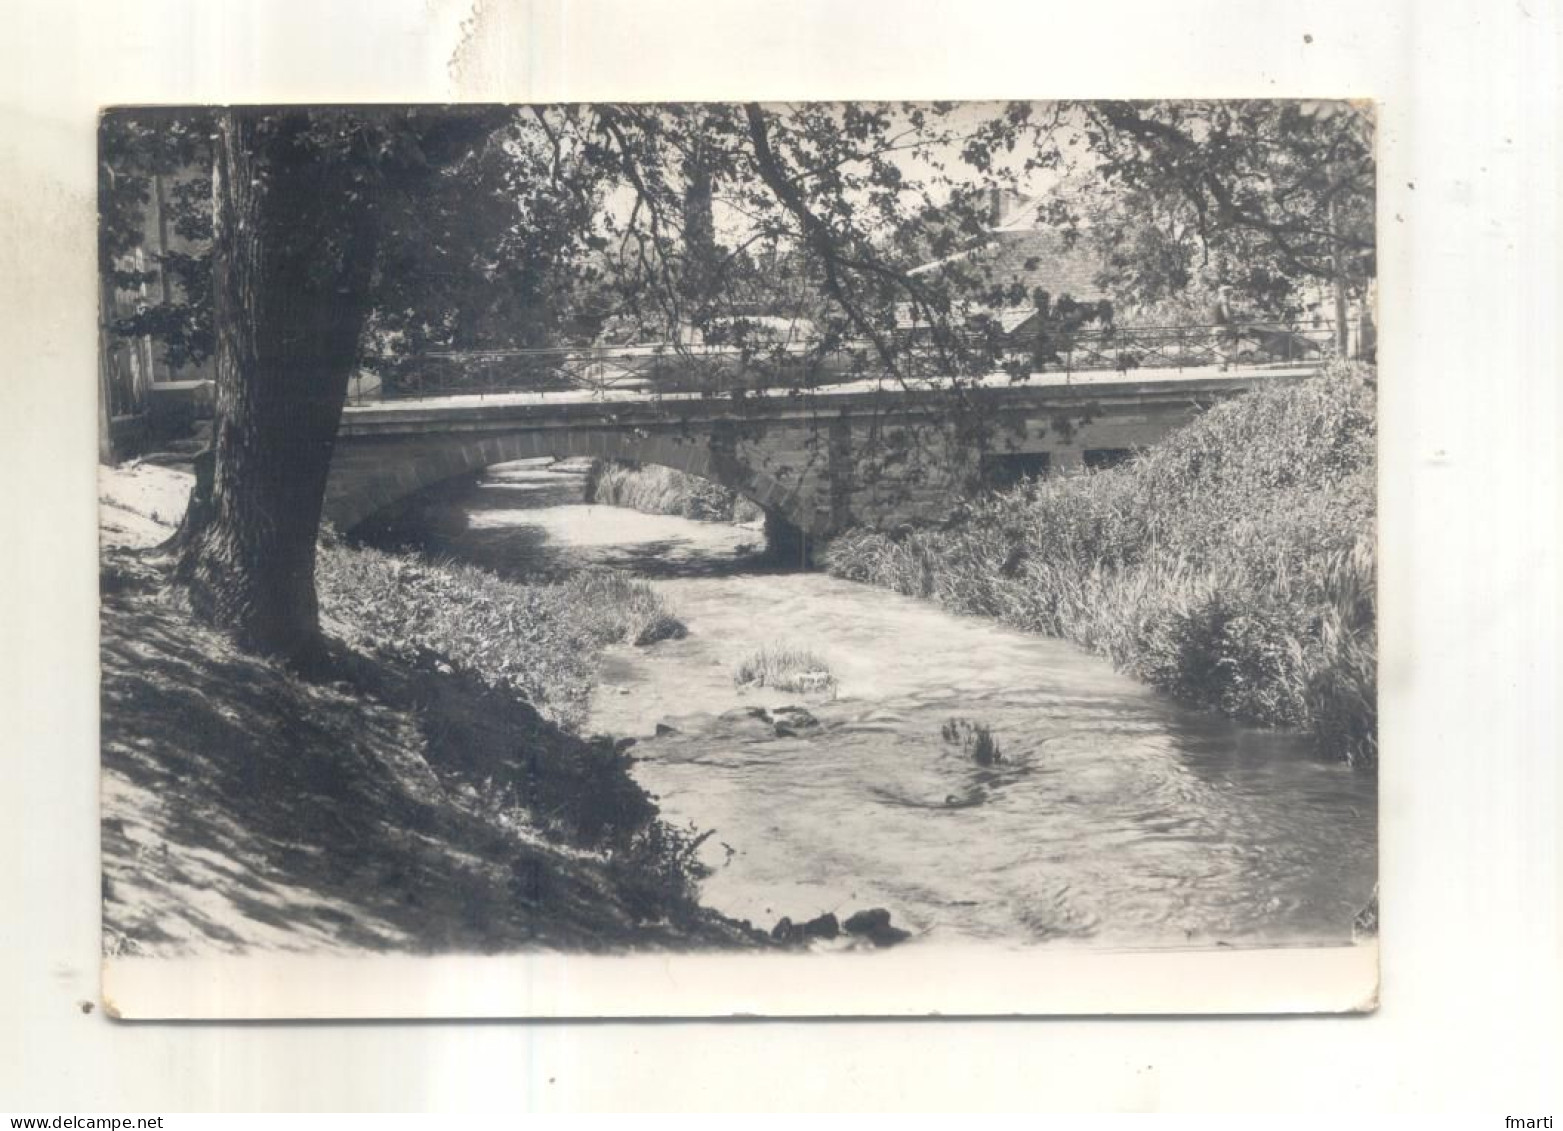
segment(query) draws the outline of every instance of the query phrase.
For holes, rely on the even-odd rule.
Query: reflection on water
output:
[[[606,563],[652,576],[691,629],[688,638],[609,654],[591,714],[594,731],[639,736],[637,774],[671,819],[709,829],[703,899],[722,911],[760,923],[883,905],[901,925],[930,940],[982,939],[1062,945],[1129,946],[1342,942],[1374,886],[1376,795],[1372,777],[1317,758],[1297,736],[1259,731],[1177,707],[1067,643],[1019,633],[823,575],[753,572],[758,531],[579,505],[579,480],[534,467],[505,469],[470,493],[467,526],[446,549],[491,567],[532,574]],[[737,689],[730,675],[741,658],[761,644],[804,646],[827,660],[839,683],[833,699]],[[1003,749],[1000,763],[981,767],[940,731],[956,717],[988,725]],[[820,725],[776,727],[750,707],[803,706]]]

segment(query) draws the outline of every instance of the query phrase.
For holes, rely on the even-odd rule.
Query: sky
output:
[[[993,162],[997,176],[984,175],[964,164],[960,156],[960,139],[969,136],[984,122],[1003,113],[1005,102],[959,102],[943,120],[943,127],[954,131],[955,141],[927,146],[926,154],[900,150],[887,156],[899,168],[909,185],[927,184],[930,198],[937,204],[947,200],[954,185],[936,183],[939,175],[934,163],[944,164],[944,175],[958,184],[987,186],[1006,176],[1014,177],[1021,194],[1032,199],[1053,190],[1063,178],[1062,171],[1049,169],[1023,170],[1027,160],[1038,153],[1036,146],[1018,145],[1013,152],[998,151]],[[722,201],[722,186],[718,185],[713,214],[719,242],[730,246],[741,242],[754,233],[754,221]],[[607,196],[603,208],[621,222],[631,213],[636,193],[627,186]],[[1067,147],[1070,134],[1081,137],[1078,128],[1065,123],[1057,134],[1060,144]],[[1070,155],[1079,167],[1090,165],[1082,140]],[[918,195],[909,189],[902,194],[904,207],[915,206]],[[1036,103],[1039,111],[1048,104]],[[789,104],[772,104],[780,108]]]

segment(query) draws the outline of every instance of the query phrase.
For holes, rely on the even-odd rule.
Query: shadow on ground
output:
[[[631,508],[584,502],[582,470],[532,467],[519,472],[524,478],[485,478],[481,473],[467,474],[430,486],[365,521],[352,531],[352,541],[395,552],[417,552],[436,560],[451,557],[510,579],[532,582],[560,580],[586,568],[615,568],[646,579],[712,578],[790,571],[797,563],[783,562],[767,551],[764,532],[738,529],[726,523],[701,523],[666,515],[646,515]],[[599,515],[604,528],[623,530],[623,538],[562,539],[547,520],[566,510],[587,508]],[[679,533],[650,535],[648,524],[670,522],[674,529],[737,532],[737,545],[718,545]]]
[[[365,950],[489,953],[533,947],[594,951],[752,945],[757,936],[695,904],[684,835],[660,822],[654,802],[627,775],[628,755],[606,740],[587,741],[561,731],[526,704],[426,653],[404,661],[337,646],[328,672],[309,682],[237,649],[225,637],[193,622],[142,558],[116,552],[106,558],[102,615],[102,699],[104,926],[109,953],[169,955],[273,949],[321,952]]]

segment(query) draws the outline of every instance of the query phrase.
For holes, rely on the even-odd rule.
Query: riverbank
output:
[[[834,540],[824,558],[832,575],[885,587],[1028,631],[1063,637],[1111,659],[1117,667],[1184,702],[1262,725],[1303,729],[1327,752],[1361,766],[1376,763],[1375,443],[1376,399],[1371,369],[1342,366],[1315,380],[1284,388],[1264,388],[1217,407],[1128,465],[1092,474],[1035,481],[973,502],[945,527],[888,534],[856,530]]]
[[[763,511],[757,503],[712,482],[661,465],[640,465],[612,460],[594,461],[586,477],[585,502],[623,507],[649,514],[670,515],[698,520],[742,525],[763,520]]]
[[[144,465],[103,471],[102,666],[104,930],[112,954],[165,955],[278,950],[494,953],[528,947],[603,950],[763,945],[760,935],[697,904],[696,834],[662,821],[655,802],[631,777],[624,744],[578,736],[599,653],[607,644],[676,636],[680,626],[644,584],[597,570],[559,585],[526,586],[481,572],[327,542],[318,573],[323,624],[334,641],[331,673],[311,682],[245,652],[189,617],[149,549],[172,532],[191,480],[179,471]]]

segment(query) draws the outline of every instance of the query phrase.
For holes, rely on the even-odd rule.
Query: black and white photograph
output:
[[[1375,105],[1344,99],[107,106],[98,118],[99,436],[103,951],[109,974],[272,960],[722,957],[742,980],[818,965],[855,980],[936,954],[960,970],[1101,957],[1355,955],[1370,975],[1329,1008],[1373,1008],[1378,920],[1377,282]],[[282,1015],[341,1014],[325,998]],[[1310,1008],[1278,994],[1254,1008]]]
[[[1560,449],[1558,2],[1121,0],[1085,5],[925,0],[13,0],[0,43],[0,482],[0,753],[1,961],[0,1122],[180,1128],[239,1112],[404,1113],[540,1122],[578,1112],[1027,1113],[1254,1123],[1253,1114],[1540,1127],[1556,1119],[1559,1056]]]

